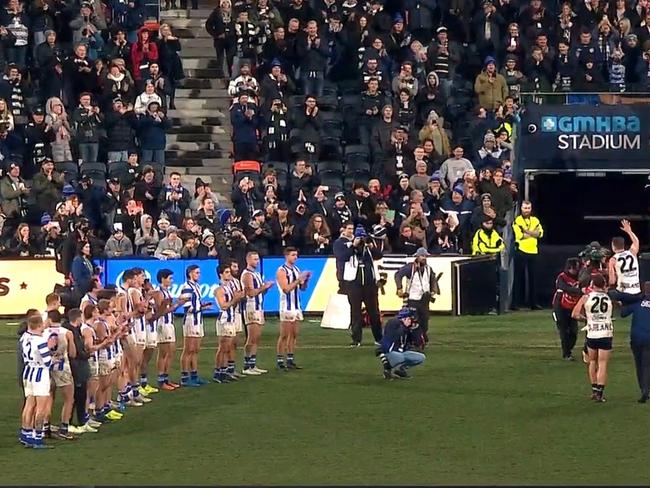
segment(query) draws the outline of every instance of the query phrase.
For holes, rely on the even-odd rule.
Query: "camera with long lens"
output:
[[[385,287],[387,283],[387,278],[388,276],[386,272],[380,272],[379,274],[379,278],[377,281],[377,285],[382,295],[386,295],[385,288]]]
[[[424,292],[422,296],[423,301],[426,301],[431,303],[435,303],[436,299],[436,298],[431,292],[427,291],[428,292]]]

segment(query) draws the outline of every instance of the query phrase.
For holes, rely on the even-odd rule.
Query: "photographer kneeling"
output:
[[[420,247],[416,252],[414,261],[405,265],[396,272],[395,279],[397,295],[405,300],[405,305],[414,309],[417,314],[417,320],[421,328],[425,344],[428,342],[429,303],[435,302],[435,296],[440,294],[438,282],[434,271],[427,263],[428,252],[426,248]],[[405,292],[402,285],[405,277],[407,281]]]
[[[336,258],[337,277],[340,288],[340,293],[347,295],[351,310],[350,330],[352,337],[351,347],[360,347],[362,339],[362,303],[364,303],[370,319],[372,333],[377,344],[381,341],[382,335],[381,322],[379,310],[377,281],[373,260],[381,258],[382,253],[368,236],[364,228],[360,224],[355,230],[353,223],[349,222],[342,227],[341,237],[334,242],[333,250]]]
[[[384,368],[383,374],[385,379],[391,379],[396,377],[405,378],[409,376],[407,372],[408,368],[422,364],[426,358],[424,354],[418,351],[410,350],[416,340],[416,335],[417,323],[415,319],[415,310],[408,308],[403,308],[398,312],[396,316],[388,321],[384,329],[384,335],[377,351],[377,355],[380,359]]]

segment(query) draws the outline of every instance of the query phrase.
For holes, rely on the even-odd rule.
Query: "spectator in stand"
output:
[[[441,183],[442,187],[446,189],[452,187],[458,180],[462,178],[466,171],[474,169],[472,164],[468,159],[464,158],[464,150],[462,146],[456,145],[453,150],[453,156],[445,160],[442,164],[439,171],[440,173]]]
[[[131,64],[133,71],[133,76],[136,82],[142,81],[149,68],[149,64],[154,61],[158,61],[158,48],[155,42],[151,41],[149,31],[146,27],[142,27],[138,32],[138,40],[131,47]]]
[[[10,242],[7,250],[9,254],[14,257],[32,257],[38,254],[38,247],[36,241],[31,234],[29,225],[25,223],[21,223],[19,226]]]
[[[53,135],[53,139],[50,144],[52,159],[54,163],[69,163],[73,161],[72,151],[71,150],[72,130],[67,113],[61,99],[52,96],[46,103],[46,115],[45,120],[46,126],[50,128]]]
[[[289,213],[289,208],[286,203],[282,202],[277,205],[276,213],[269,222],[269,226],[272,236],[272,242],[271,253],[274,255],[282,255],[285,247],[295,247],[301,239],[297,234],[296,226],[293,222],[293,217]]]
[[[168,23],[162,23],[159,28],[159,33],[157,42],[160,67],[160,71],[166,76],[170,86],[168,86],[169,102],[164,104],[171,109],[175,109],[175,91],[177,83],[184,78],[184,72],[181,58],[179,54],[181,50],[181,45],[179,39],[173,35],[171,28]],[[151,70],[151,65],[155,63],[150,61],[150,72]]]
[[[238,101],[231,106],[230,112],[230,116],[232,127],[232,137],[234,148],[234,157],[235,161],[257,159],[259,153],[258,142],[258,133],[259,117],[257,105],[249,101],[249,92],[244,91],[239,93]]]
[[[322,126],[322,119],[316,98],[313,96],[309,95],[306,97],[303,110],[297,113],[293,125],[296,129],[300,129],[300,137],[301,141],[304,145],[306,152],[311,154],[316,153],[320,143],[320,137]]]
[[[157,231],[153,225],[153,217],[145,213],[141,215],[140,220],[141,218],[140,228],[135,231],[135,236],[134,243],[136,250],[136,254],[146,256],[153,256],[157,248],[159,241],[159,236]]]
[[[500,230],[505,223],[506,214],[513,208],[513,201],[512,192],[509,184],[504,181],[504,169],[498,168],[494,171],[492,180],[484,186],[485,189],[490,195],[493,207],[496,211],[495,224],[499,230]]]
[[[332,253],[332,238],[330,230],[325,218],[322,214],[315,213],[311,216],[305,231],[304,242],[304,254],[315,254],[328,255]]]
[[[102,87],[102,105],[106,111],[110,108],[114,101],[118,99],[127,105],[132,104],[135,94],[135,83],[130,74],[122,65],[118,59],[113,59],[109,65],[108,71],[101,81]]]
[[[300,68],[302,86],[304,94],[319,97],[323,96],[324,78],[329,56],[328,40],[323,34],[318,32],[318,23],[314,20],[310,20],[307,24],[306,31],[302,38],[298,40],[296,47],[298,57],[301,61]]]
[[[79,97],[79,105],[74,111],[72,117],[73,125],[79,152],[79,159],[84,162],[92,163],[97,162],[99,151],[99,132],[103,119],[99,106],[91,104],[92,96],[90,92],[83,92]]]
[[[409,177],[409,186],[414,189],[424,191],[428,190],[429,179],[430,181],[430,175],[427,174],[427,164],[423,160],[416,162],[415,173]]]
[[[20,175],[20,165],[15,162],[8,163],[8,170],[5,176],[0,179],[0,208],[5,217],[3,229],[3,235],[6,236],[10,235],[15,231],[27,212],[27,196],[31,192]]]
[[[209,229],[205,229],[203,232],[200,243],[197,250],[197,258],[214,258],[220,256],[215,244],[216,244],[215,236]]]
[[[212,36],[216,53],[217,67],[217,78],[224,78],[224,73],[223,68],[225,59],[226,62],[228,77],[232,77],[231,67],[232,67],[235,50],[235,45],[231,42],[234,29],[234,24],[232,16],[232,5],[230,0],[220,0],[219,4],[211,13],[206,21],[206,30]]]
[[[141,116],[146,114],[149,104],[156,101],[160,106],[163,106],[163,98],[156,92],[156,88],[153,79],[147,79],[144,83],[144,91],[135,98],[134,111],[137,115]]]
[[[182,186],[180,173],[176,172],[171,172],[169,178],[169,183],[164,187],[160,193],[158,202],[160,211],[165,213],[172,225],[179,227],[189,207],[190,199],[190,195],[188,190]]]
[[[273,237],[271,229],[266,221],[264,212],[261,210],[255,210],[252,215],[252,219],[246,224],[245,235],[248,241],[250,250],[258,252],[260,256],[267,256],[269,253]]]
[[[228,87],[228,94],[233,98],[233,102],[236,101],[240,93],[244,92],[248,93],[252,101],[256,100],[259,94],[260,87],[256,78],[252,75],[251,66],[249,61],[244,61],[240,63],[239,75],[231,81]]]
[[[503,104],[508,94],[508,86],[504,77],[497,72],[496,61],[492,56],[487,56],[484,62],[484,69],[477,77],[474,85],[474,89],[478,97],[480,105],[489,109],[496,109],[499,105]]]
[[[166,131],[171,127],[171,123],[167,117],[159,102],[154,100],[148,103],[146,113],[140,116],[138,123],[138,138],[140,142],[140,147],[142,155],[142,159],[145,164],[154,163],[160,166],[165,166]]]
[[[178,235],[178,227],[171,225],[166,229],[164,238],[160,239],[154,255],[158,259],[166,260],[169,259],[178,259],[180,258],[183,245],[183,241]]]
[[[61,200],[64,183],[64,176],[54,170],[54,162],[49,159],[45,159],[41,166],[41,171],[33,178],[31,195],[34,199],[37,207],[41,213],[54,214],[56,203]]]
[[[40,221],[41,227],[40,232],[36,239],[38,250],[37,254],[40,256],[47,256],[54,257],[60,250],[61,246],[63,243],[63,238],[61,235],[61,227],[58,221],[52,220],[49,214],[45,213],[41,217]]]
[[[121,224],[117,223],[114,226],[113,232],[107,241],[104,250],[105,257],[112,258],[130,256],[134,254],[133,249],[133,245],[130,239],[125,234]]]
[[[255,184],[250,178],[244,177],[239,182],[232,195],[232,202],[235,209],[235,214],[247,222],[252,219],[252,216],[255,211],[261,208],[264,197],[260,193]]]

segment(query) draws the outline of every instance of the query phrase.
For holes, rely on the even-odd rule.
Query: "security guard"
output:
[[[538,254],[538,240],[543,237],[543,228],[538,218],[532,215],[532,203],[524,200],[521,205],[521,214],[517,216],[512,225],[514,232],[515,242],[514,265],[514,291],[513,310],[525,304],[535,310],[541,309],[537,302],[536,283],[536,270]]]
[[[494,230],[494,218],[487,217],[482,223],[480,228],[475,232],[472,242],[472,255],[487,255],[500,253],[505,247],[503,240],[496,230]]]

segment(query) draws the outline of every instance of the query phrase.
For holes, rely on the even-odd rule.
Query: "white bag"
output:
[[[349,261],[346,262],[344,266],[343,279],[345,281],[355,281],[358,267],[358,259],[356,256],[352,256]]]
[[[327,306],[323,314],[321,322],[321,328],[325,328],[347,330],[350,325],[350,307],[347,296],[342,294],[331,294]]]

